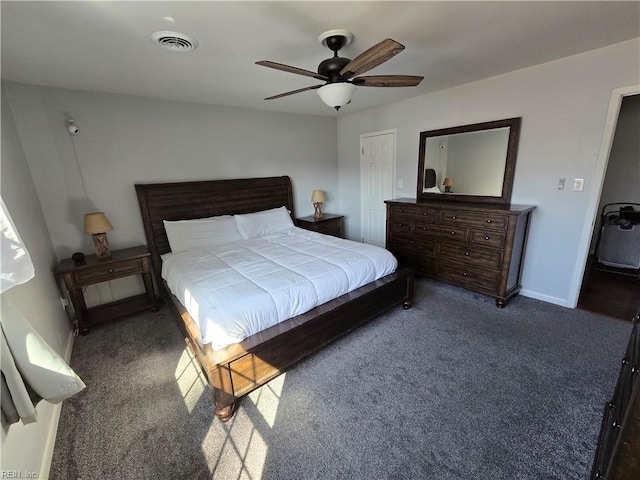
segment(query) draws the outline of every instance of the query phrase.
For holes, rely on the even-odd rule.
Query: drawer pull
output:
[[[489,236],[485,236],[485,240],[489,240],[491,238]]]
[[[451,233],[450,231],[451,235],[455,235],[455,231],[451,231]]]
[[[487,223],[492,223],[491,219],[489,219],[488,218]]]
[[[427,212],[423,212],[423,216],[427,216],[429,214]]]
[[[463,276],[467,277],[466,276],[468,275],[467,272],[463,272]]]
[[[451,216],[451,219],[455,220],[457,217],[454,215],[455,216]]]
[[[113,273],[113,269],[109,269],[109,273]]]
[[[469,256],[469,252],[467,250],[465,253],[465,256]]]

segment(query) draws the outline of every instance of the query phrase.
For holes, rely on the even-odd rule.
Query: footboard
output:
[[[315,308],[304,314],[292,318],[219,351],[200,348],[199,333],[184,310],[181,314],[189,341],[206,374],[213,392],[216,416],[226,422],[233,414],[236,400],[284,372],[290,366],[395,305],[403,304],[405,309],[412,305],[414,284],[413,269],[401,268],[396,272]],[[179,306],[179,302],[173,297],[174,305]]]

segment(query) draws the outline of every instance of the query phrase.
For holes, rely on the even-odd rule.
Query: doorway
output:
[[[361,207],[361,238],[362,242],[384,247],[386,240],[386,205],[384,201],[392,198],[395,167],[395,130],[384,131],[360,135],[360,151],[361,161],[360,165]]]
[[[603,225],[608,225],[610,220],[617,220],[628,214],[621,209],[632,208],[632,218],[640,216],[640,209],[637,205],[629,206],[623,204],[640,204],[640,140],[637,135],[640,128],[640,93],[637,89],[626,95],[622,95],[614,126],[603,175],[602,187],[597,202],[597,208],[587,259],[577,304],[577,308],[629,321],[640,311],[640,271],[636,260],[628,261],[620,266],[607,261],[609,256],[618,256],[622,253],[627,257],[637,258],[640,253],[640,244],[637,240],[637,234],[640,227],[640,221],[634,221],[628,230],[619,230],[618,226],[610,225],[603,231]],[[616,235],[615,251],[606,252],[603,248],[603,239],[609,234]]]

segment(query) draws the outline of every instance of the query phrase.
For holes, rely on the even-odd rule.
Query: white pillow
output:
[[[286,208],[283,206],[281,207],[254,213],[234,215],[239,230],[244,239],[248,239],[255,238],[273,233],[294,227],[294,224]]]
[[[172,221],[163,221],[172,253],[177,253],[190,250],[203,249],[236,241],[243,239],[238,228],[234,218],[231,216],[222,216],[201,219]]]
[[[428,188],[423,190],[423,192],[428,193],[432,193],[441,194],[442,192],[438,186],[433,186],[435,187]]]

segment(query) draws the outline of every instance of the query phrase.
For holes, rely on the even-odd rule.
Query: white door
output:
[[[366,243],[384,246],[386,233],[386,205],[384,201],[392,198],[393,192],[393,175],[395,167],[395,132],[381,132],[377,133],[361,135],[361,223],[362,241]]]

